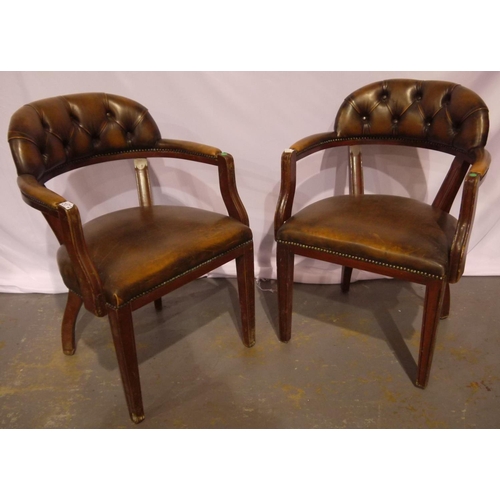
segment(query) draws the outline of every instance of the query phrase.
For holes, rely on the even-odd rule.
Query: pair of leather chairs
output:
[[[103,93],[86,93],[44,99],[24,106],[11,117],[9,140],[18,175],[18,184],[25,202],[42,212],[61,245],[57,257],[61,275],[69,291],[62,327],[63,352],[70,355],[75,352],[75,324],[81,305],[97,316],[108,316],[130,416],[136,424],[143,420],[144,416],[131,312],[151,302],[161,309],[161,296],[236,258],[244,346],[251,347],[255,342],[254,262],[252,237],[248,217],[236,188],[233,157],[219,149],[191,142],[162,139],[158,127],[145,107],[127,98]],[[490,156],[484,148],[489,127],[487,106],[474,92],[451,82],[404,80],[381,81],[359,89],[346,98],[338,111],[333,132],[318,134],[300,140],[283,153],[281,189],[275,216],[280,336],[283,343],[291,339],[294,255],[302,255],[343,265],[341,289],[347,293],[353,267],[425,285],[426,292],[416,386],[427,386],[438,319],[447,316],[450,308],[449,284],[458,281],[463,273],[467,246],[472,226],[479,184],[489,168]],[[379,194],[364,194],[361,152],[362,144],[402,145],[442,151],[455,157],[432,205],[408,198]],[[110,213],[82,225],[77,206],[44,186],[47,181],[73,169],[117,159],[134,159],[140,206]],[[159,206],[153,205],[146,157],[176,158],[204,163],[217,168],[221,193],[228,215],[182,206]],[[330,197],[312,204],[292,216],[297,162],[315,152],[346,145],[349,152],[350,195]],[[463,183],[462,201],[458,220],[448,213]]]

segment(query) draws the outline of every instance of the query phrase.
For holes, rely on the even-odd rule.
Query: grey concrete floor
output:
[[[466,277],[451,287],[452,303],[450,318],[441,321],[429,386],[424,391],[414,386],[424,287],[388,279],[354,282],[348,295],[342,294],[338,285],[294,285],[293,339],[286,345],[277,339],[277,300],[274,281],[256,283],[257,344],[246,349],[240,341],[236,284],[234,279],[200,279],[165,297],[163,310],[157,313],[152,304],[133,313],[146,419],[137,427],[129,419],[107,320],[82,311],[77,322],[77,350],[74,356],[64,356],[60,346],[60,328],[66,295],[0,294],[0,427],[5,429],[24,428],[337,428],[500,428],[500,309],[499,305],[500,277]]]

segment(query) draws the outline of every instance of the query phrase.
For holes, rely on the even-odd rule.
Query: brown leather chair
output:
[[[8,138],[18,174],[18,184],[25,202],[42,212],[60,243],[57,257],[61,275],[69,291],[62,327],[63,352],[71,356],[75,351],[75,324],[82,302],[87,310],[100,317],[108,315],[130,416],[135,423],[142,421],[144,416],[131,312],[153,301],[161,309],[161,296],[199,277],[229,261],[236,259],[244,345],[250,348],[255,342],[255,313],[252,233],[248,225],[248,216],[237,192],[232,157],[216,148],[191,142],[162,139],[157,125],[145,107],[124,97],[102,93],[88,93],[55,97],[37,101],[20,108],[11,118]],[[43,186],[46,182],[58,175],[84,166],[113,160],[134,158],[140,206],[117,211],[94,219],[82,226],[77,206]],[[178,158],[207,164],[217,168],[221,194],[229,216],[195,208],[180,206],[156,206],[152,204],[146,157]]]
[[[448,315],[450,306],[449,284],[457,282],[463,273],[467,248],[473,222],[479,185],[489,169],[490,155],[484,148],[489,128],[488,110],[483,100],[470,90],[454,83],[403,79],[393,79],[370,84],[359,89],[345,99],[336,116],[334,131],[310,136],[297,142],[283,153],[281,189],[275,217],[277,251],[280,340],[287,342],[291,337],[292,292],[295,254],[343,265],[341,288],[346,293],[349,289],[352,267],[425,285],[426,289],[416,385],[424,389],[428,381],[438,320]],[[431,205],[410,198],[378,194],[364,194],[360,145],[370,144],[401,145],[441,151],[454,156],[451,166]],[[291,216],[295,190],[297,161],[319,151],[340,146],[349,146],[350,195],[330,197],[309,205]],[[458,220],[448,213],[463,182],[463,192]]]

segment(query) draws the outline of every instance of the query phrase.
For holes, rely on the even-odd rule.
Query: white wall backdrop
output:
[[[477,92],[489,106],[491,119],[488,147],[493,159],[490,171],[481,188],[465,275],[500,275],[500,269],[500,171],[497,165],[500,154],[500,72],[2,72],[0,76],[0,134],[4,139],[0,144],[0,194],[3,201],[0,219],[0,292],[32,292],[55,293],[66,291],[55,264],[55,254],[58,244],[41,214],[24,204],[16,184],[16,174],[6,138],[10,115],[23,104],[46,97],[80,92],[101,91],[126,96],[148,107],[164,137],[202,142],[229,152],[234,156],[239,192],[249,214],[251,227],[254,233],[256,278],[275,278],[275,247],[273,237],[273,217],[279,190],[281,152],[297,140],[310,134],[332,130],[337,109],[349,93],[365,84],[387,78],[439,79],[460,83]],[[452,158],[439,153],[401,148],[391,151],[375,146],[364,150],[366,191],[413,196],[431,202]],[[68,173],[49,182],[47,186],[79,205],[84,222],[108,211],[135,205],[137,200],[132,162],[121,161],[93,166]],[[218,194],[217,171],[211,166],[166,159],[151,159],[154,202],[161,204],[186,204],[226,212]],[[316,199],[346,190],[347,152],[342,149],[313,155],[299,163],[295,210]],[[336,283],[341,274],[337,266],[297,257],[295,280],[305,282]],[[235,276],[234,265],[227,264],[212,276]],[[353,279],[369,279],[375,275],[354,272]],[[457,215],[457,202],[451,212]]]

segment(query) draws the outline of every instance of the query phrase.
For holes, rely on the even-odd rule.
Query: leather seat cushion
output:
[[[197,208],[176,206],[154,206],[147,208],[136,207],[113,212],[97,218],[84,225],[83,229],[90,257],[94,264],[102,282],[105,300],[114,307],[118,307],[151,290],[251,240],[252,234],[249,227],[230,217]],[[74,272],[65,245],[59,248],[57,259],[63,280],[68,288],[76,293],[80,293],[80,286]]]
[[[350,257],[392,268],[401,268],[408,271],[438,278],[444,277],[448,271],[450,252],[457,222],[455,218],[447,213],[414,199],[385,195],[368,195],[354,196],[346,195],[328,198],[309,205],[290,218],[278,231],[277,239],[283,242],[323,250],[329,253]]]

